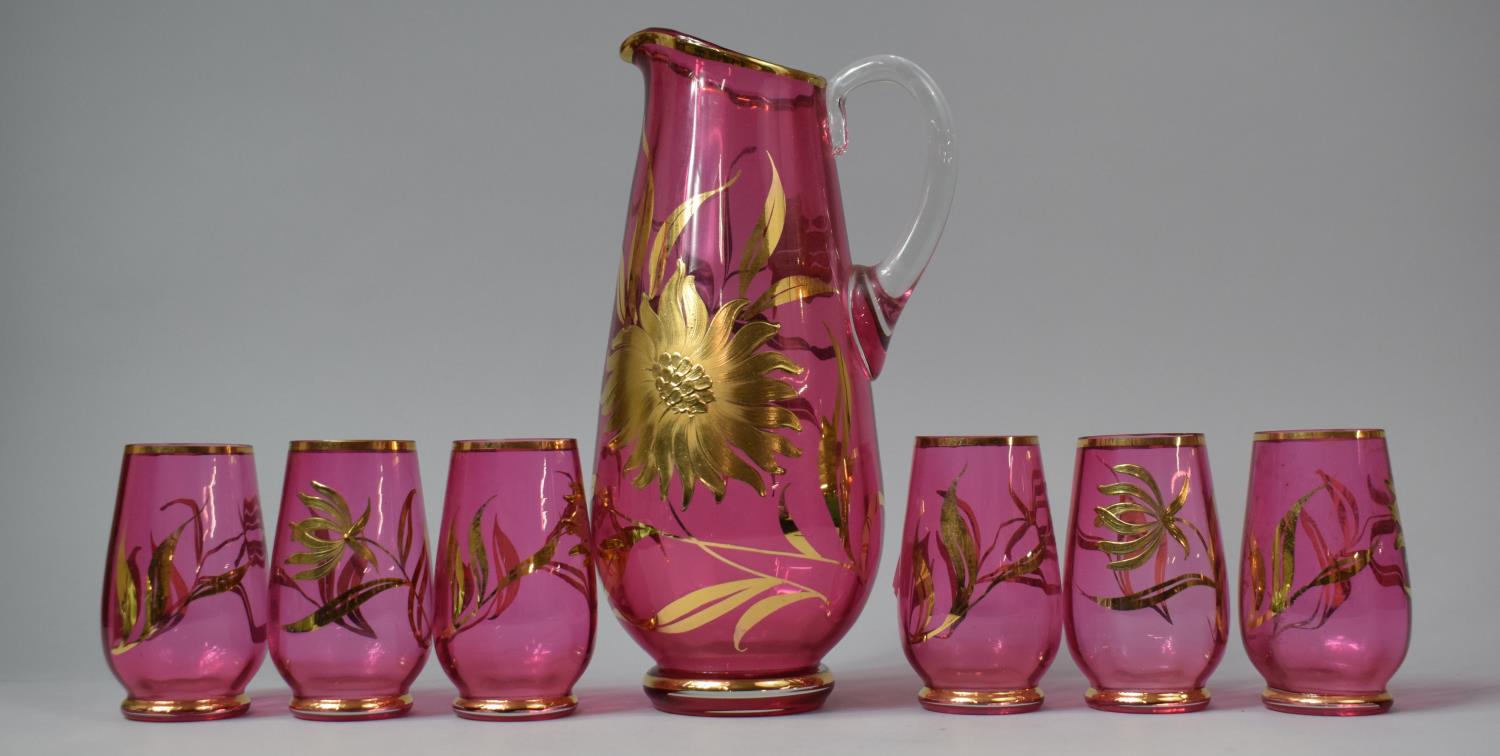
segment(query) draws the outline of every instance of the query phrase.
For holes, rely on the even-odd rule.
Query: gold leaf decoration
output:
[[[1180,544],[1185,556],[1191,551],[1178,517],[1189,495],[1192,477],[1185,475],[1182,486],[1169,505],[1162,505],[1160,489],[1151,473],[1139,465],[1121,464],[1110,468],[1116,473],[1135,478],[1150,487],[1150,493],[1132,483],[1105,484],[1098,487],[1100,493],[1121,498],[1116,504],[1095,507],[1096,523],[1125,538],[1118,540],[1100,540],[1096,547],[1110,556],[1110,570],[1129,571],[1141,566],[1158,554],[1165,538],[1169,536]]]
[[[745,651],[741,644],[743,639],[754,627],[777,611],[804,600],[818,598],[818,594],[805,591],[779,593],[761,599],[747,609],[740,617],[735,626],[732,640],[736,651]]]
[[[698,483],[706,485],[718,499],[724,496],[728,479],[739,479],[764,496],[767,490],[762,472],[774,474],[785,472],[774,456],[797,457],[802,453],[779,429],[802,430],[795,413],[775,402],[797,397],[797,389],[772,373],[801,374],[804,369],[780,353],[759,349],[777,333],[779,326],[760,321],[733,327],[743,300],[730,301],[711,317],[692,277],[680,263],[665,288],[656,310],[643,298],[638,324],[625,327],[615,335],[607,361],[602,407],[614,445],[625,441],[635,444],[624,469],[637,471],[632,483],[641,489],[656,480],[665,499],[674,473],[682,483],[683,509],[687,508]]]
[[[1317,493],[1326,489],[1327,485],[1322,485],[1300,498],[1279,521],[1275,531],[1272,549],[1272,561],[1273,589],[1271,603],[1271,614],[1279,614],[1287,608],[1295,578],[1295,550],[1296,532],[1301,512],[1310,499]]]
[[[252,535],[261,526],[252,500],[247,500],[247,509],[238,519],[242,530],[205,553],[204,544],[208,536],[202,509],[193,499],[173,499],[161,507],[163,512],[176,504],[188,508],[191,514],[160,543],[153,543],[151,556],[143,576],[136,564],[135,555],[140,549],[126,553],[124,534],[117,534],[119,542],[113,564],[114,610],[118,624],[116,641],[109,650],[112,655],[122,654],[174,628],[183,620],[190,605],[198,600],[229,592],[238,593],[242,599],[252,639],[264,639],[264,625],[255,620],[242,583],[250,567],[262,565],[263,544]],[[177,568],[179,543],[190,525],[192,532],[195,562],[192,569],[193,583],[189,585]],[[204,575],[205,559],[236,542],[241,545],[232,565],[222,574]],[[142,629],[132,640],[131,635],[138,623]]]
[[[778,585],[780,581],[771,577],[755,577],[715,584],[695,590],[670,603],[657,612],[654,618],[655,630],[664,633],[684,633],[698,628],[721,617],[765,591]]]
[[[755,276],[765,268],[771,254],[778,246],[783,229],[786,209],[786,200],[779,174],[772,156],[767,151],[766,155],[771,169],[771,179],[761,215],[756,225],[752,230],[743,252],[739,274],[739,298],[745,299]]]
[[[1254,534],[1250,533],[1248,537],[1248,565],[1252,591],[1253,611],[1259,611],[1263,605],[1265,600],[1266,578],[1264,560],[1260,546]]]
[[[286,631],[294,633],[310,632],[334,622],[356,609],[382,592],[408,584],[404,578],[382,578],[360,584],[335,597],[305,617],[294,622],[282,625]]]
[[[120,538],[115,567],[114,582],[115,601],[120,638],[128,638],[138,621],[139,615],[136,568],[125,552],[124,538]]]
[[[737,173],[721,186],[696,195],[685,201],[670,213],[657,233],[650,251],[647,297],[654,297],[657,291],[657,285],[665,273],[668,253],[702,204],[714,196],[725,191],[738,181],[741,174]]]
[[[812,277],[800,275],[793,275],[777,279],[770,288],[744,309],[741,318],[748,319],[771,308],[805,300],[816,296],[835,293],[833,287],[826,282]]]
[[[1193,573],[1180,575],[1141,591],[1118,597],[1092,597],[1099,605],[1112,610],[1130,611],[1159,605],[1181,592],[1195,586],[1216,587],[1214,579],[1205,575]]]
[[[317,580],[329,575],[338,565],[347,549],[354,549],[370,564],[375,564],[375,557],[361,541],[362,533],[370,517],[369,505],[358,520],[353,519],[348,504],[339,492],[317,481],[312,481],[311,485],[319,495],[298,492],[297,497],[314,515],[292,524],[292,538],[307,549],[286,559],[289,564],[311,565],[291,577],[297,580]],[[332,533],[333,537],[326,537],[323,533]]]
[[[939,515],[939,526],[940,546],[952,572],[954,584],[953,606],[951,612],[960,616],[966,611],[978,577],[979,565],[978,547],[970,524],[960,512],[960,501],[957,494],[959,478],[955,478],[949,488],[941,493],[943,497]]]
[[[791,546],[800,553],[812,558],[823,559],[817,551],[811,544],[805,534],[801,532],[789,512],[786,501],[787,488],[783,488],[779,499],[778,510],[780,524],[783,535]]]
[[[173,562],[177,545],[187,522],[175,530],[161,543],[154,548],[148,567],[145,590],[146,606],[146,629],[144,634],[150,634],[167,618],[174,579],[180,580],[173,566]]]
[[[920,629],[926,627],[933,615],[935,604],[935,593],[934,576],[928,553],[928,538],[924,536],[914,544],[911,555],[912,606],[918,612],[914,627]]]

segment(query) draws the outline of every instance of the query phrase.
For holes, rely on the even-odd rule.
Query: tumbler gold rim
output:
[[[820,89],[826,87],[826,79],[816,74],[785,66],[751,56],[670,29],[648,28],[632,34],[623,41],[620,47],[620,56],[627,63],[633,63],[636,48],[642,45],[651,44],[672,49],[704,59],[788,77],[806,82]]]
[[[916,448],[945,448],[991,446],[1034,446],[1038,444],[1038,437],[1034,435],[997,435],[993,436],[967,435],[930,435],[928,436],[917,436],[915,442]]]
[[[124,450],[125,455],[144,455],[155,456],[178,455],[253,455],[253,447],[248,444],[216,443],[134,443],[125,445]]]
[[[1204,436],[1200,433],[1150,433],[1148,434],[1121,434],[1086,436],[1078,438],[1077,446],[1082,449],[1099,448],[1160,448],[1183,447],[1200,447],[1204,445]]]
[[[568,451],[577,449],[577,441],[573,438],[513,438],[511,439],[481,439],[459,440],[453,442],[453,451],[458,452],[521,451]]]
[[[295,440],[290,442],[289,450],[293,452],[410,452],[415,451],[416,443],[412,440],[370,439],[356,439],[336,440]]]
[[[1384,429],[1366,428],[1349,428],[1347,429],[1321,429],[1261,431],[1254,434],[1253,441],[1260,442],[1302,441],[1313,440],[1354,440],[1385,439]]]

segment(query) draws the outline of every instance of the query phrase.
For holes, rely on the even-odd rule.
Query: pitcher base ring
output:
[[[128,719],[139,721],[172,722],[215,720],[240,716],[248,711],[251,699],[245,694],[238,695],[189,700],[176,700],[128,698],[121,703],[121,713]]]
[[[530,721],[560,718],[573,713],[577,706],[577,698],[571,694],[563,696],[527,698],[472,698],[458,697],[453,702],[452,707],[456,715],[465,719],[489,721]]]
[[[815,710],[823,704],[833,687],[833,676],[826,666],[821,665],[814,671],[806,674],[765,678],[730,678],[684,677],[664,674],[659,668],[653,668],[645,675],[644,688],[654,706],[661,711],[681,715],[733,717],[768,716],[802,713]]]
[[[298,718],[307,720],[324,721],[374,720],[398,717],[406,714],[412,708],[412,697],[407,694],[397,695],[350,698],[326,697],[294,697],[289,706],[291,713]]]
[[[1104,690],[1089,688],[1084,696],[1089,706],[1098,710],[1125,713],[1171,714],[1197,712],[1209,707],[1210,695],[1205,687],[1178,691],[1150,691]]]
[[[1280,712],[1307,715],[1330,716],[1358,716],[1384,713],[1390,709],[1393,701],[1389,693],[1384,691],[1374,694],[1334,694],[1302,693],[1267,687],[1262,694],[1263,703],[1269,709]]]
[[[972,714],[985,715],[1014,714],[1035,711],[1042,706],[1044,695],[1039,688],[1004,690],[970,691],[923,687],[918,695],[919,701],[923,707],[931,711],[952,714]]]

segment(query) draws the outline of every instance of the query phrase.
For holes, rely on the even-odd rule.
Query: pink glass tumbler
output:
[[[1043,704],[1038,682],[1056,655],[1060,641],[1062,612],[1060,579],[1039,449],[1032,436],[929,436],[917,438],[901,555],[895,582],[905,655],[926,684],[917,697],[931,711],[966,714],[1003,714],[1033,711]]]
[[[1283,712],[1324,715],[1380,714],[1392,706],[1386,686],[1406,655],[1411,623],[1410,592],[1403,537],[1383,430],[1350,429],[1259,432],[1255,434],[1241,564],[1240,628],[1248,656],[1269,684],[1262,697],[1266,707]]]
[[[234,444],[134,444],[126,446],[103,589],[102,633],[107,662],[129,694],[120,708],[126,718],[144,721],[183,721],[227,718],[247,712],[250,702],[243,691],[264,660],[266,611],[265,554],[252,447]]]
[[[270,650],[273,661],[294,692],[290,711],[299,718],[316,720],[389,718],[407,713],[412,703],[407,691],[425,663],[430,638],[431,596],[424,513],[415,446],[412,441],[295,441],[291,444],[275,544],[270,604],[271,617]]]
[[[435,641],[438,658],[460,692],[452,707],[460,717],[485,720],[548,719],[569,715],[578,704],[571,690],[587,665],[592,652],[596,605],[589,545],[588,516],[575,439],[509,439],[454,442],[437,557]]]
[[[1181,713],[1206,709],[1210,696],[1204,685],[1222,657],[1226,643],[1228,611],[1225,571],[1206,451],[1200,434],[1088,436],[1079,440],[1068,543],[1066,625],[1070,654],[1092,684],[1085,697],[1090,706],[1110,712]]]

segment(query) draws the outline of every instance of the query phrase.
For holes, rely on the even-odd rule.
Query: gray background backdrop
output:
[[[945,241],[901,322],[876,392],[890,522],[901,520],[914,433],[1040,433],[1056,519],[1064,521],[1076,435],[1189,429],[1207,432],[1230,557],[1237,559],[1251,432],[1267,427],[1382,426],[1389,429],[1414,574],[1417,633],[1395,693],[1414,710],[1494,705],[1500,658],[1488,640],[1500,600],[1494,573],[1500,298],[1500,3],[919,3],[878,9],[797,2],[608,4],[8,2],[0,5],[0,677],[12,690],[88,690],[87,717],[114,727],[117,694],[98,650],[98,597],[121,444],[132,441],[215,440],[255,443],[270,525],[290,437],[407,437],[419,440],[431,526],[436,526],[451,438],[572,434],[591,450],[612,293],[639,130],[641,77],[617,58],[618,41],[641,26],[665,24],[765,58],[829,75],[860,56],[891,51],[917,60],[944,86],[956,117],[961,170]],[[914,212],[921,169],[920,116],[899,89],[868,87],[850,99],[851,153],[840,162],[852,247],[861,262],[884,256]],[[828,660],[844,681],[831,716],[864,703],[906,713],[918,681],[900,658],[889,581],[898,528],[888,527],[882,572],[866,614]],[[595,662],[584,682],[598,711],[645,717],[635,683],[648,661],[604,611]],[[1215,682],[1224,707],[1255,711],[1253,674],[1235,636]],[[1065,713],[1084,685],[1064,651],[1045,684]],[[269,662],[255,685],[273,714],[283,692]],[[448,689],[434,661],[422,680],[439,715]]]

